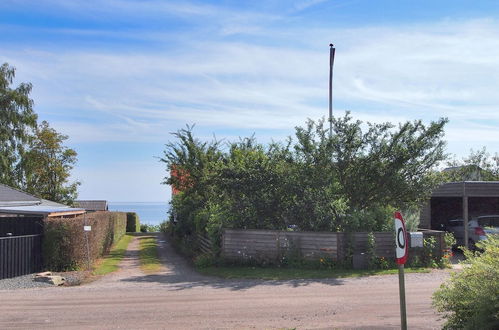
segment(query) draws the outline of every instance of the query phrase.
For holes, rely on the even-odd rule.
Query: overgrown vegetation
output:
[[[126,252],[127,248],[134,236],[126,234],[111,248],[110,252],[99,261],[92,273],[95,275],[104,275],[114,271],[118,270],[118,267]]]
[[[161,263],[159,257],[157,239],[153,236],[142,236],[138,238],[139,240],[139,245],[140,251],[139,249],[140,266],[142,271],[146,273],[153,273],[159,271],[161,268]]]
[[[188,242],[197,234],[207,235],[216,246],[220,244],[221,228],[261,229],[274,229],[285,230],[289,228],[311,231],[338,231],[347,232],[392,230],[392,213],[395,208],[404,209],[417,205],[426,198],[441,179],[434,170],[439,161],[444,160],[442,134],[446,120],[442,119],[425,126],[421,121],[407,122],[396,127],[392,124],[364,124],[348,115],[333,120],[333,134],[330,138],[323,121],[309,121],[305,127],[297,127],[295,137],[283,143],[274,142],[267,145],[258,144],[253,137],[230,143],[223,143],[219,141],[202,142],[194,137],[190,127],[174,133],[178,141],[167,144],[162,160],[172,175],[163,182],[171,185],[180,192],[172,198],[170,233],[177,239]]]
[[[464,250],[466,260],[462,271],[453,273],[450,280],[441,285],[440,289],[435,292],[433,296],[433,303],[439,312],[444,313],[445,322],[444,329],[499,329],[499,235],[490,235],[488,239],[477,243],[477,247],[483,250],[483,253]]]
[[[151,232],[159,232],[160,230],[161,225],[142,224],[140,224],[140,225],[140,232],[144,233]]]

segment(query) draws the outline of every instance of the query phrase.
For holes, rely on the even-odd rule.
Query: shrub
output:
[[[142,224],[141,224],[140,227],[140,232],[144,233],[151,232],[158,232],[160,231],[160,227],[161,225]]]
[[[369,232],[367,235],[367,249],[368,265],[368,269],[375,269],[378,265],[378,259],[376,255],[376,246],[375,237],[373,232]]]
[[[126,232],[140,232],[140,223],[138,214],[134,212],[129,212],[125,215],[127,215],[127,221],[126,228]]]
[[[91,262],[109,251],[112,245],[121,239],[125,232],[126,228],[126,214],[121,212],[95,212],[73,218],[51,219],[45,220],[44,229],[43,258],[45,263],[45,267],[54,271],[74,270],[86,264],[89,257]],[[83,231],[83,225],[90,225],[92,230],[88,232]],[[87,257],[87,238],[88,236],[89,254]]]
[[[45,266],[49,269],[64,271],[73,270],[77,268],[77,263],[71,256],[71,239],[69,225],[65,223],[59,223],[50,222],[45,225],[44,232],[44,237],[42,249],[43,251]]]
[[[476,245],[485,252],[482,253],[465,250],[464,252],[466,257],[465,266],[461,272],[453,273],[449,281],[443,284],[433,295],[433,304],[439,312],[443,312],[446,322],[443,329],[499,329],[499,235],[489,237],[486,241],[481,241]]]
[[[202,254],[194,258],[194,263],[196,267],[201,268],[206,268],[212,266],[217,265],[217,260],[213,255],[209,254]]]

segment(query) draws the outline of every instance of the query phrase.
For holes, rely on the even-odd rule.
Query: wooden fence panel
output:
[[[42,255],[41,251],[42,235],[27,235],[25,236],[1,237],[0,240],[0,279],[9,278],[28,274],[40,271],[42,267]]]
[[[223,234],[222,245],[222,256],[233,259],[276,259],[290,253],[298,252],[300,256],[306,259],[316,259],[322,257],[328,257],[334,260],[343,260],[346,256],[348,245],[352,244],[354,254],[366,253],[368,249],[368,232],[345,233],[325,232],[294,232],[270,230],[244,230],[226,229]],[[395,259],[395,240],[393,232],[374,232],[375,244],[375,255],[389,259]],[[436,238],[437,242],[434,253],[441,257],[444,246],[443,236],[445,232],[433,231],[423,231],[425,239],[432,236]]]
[[[337,260],[338,244],[337,233],[297,232],[266,230],[238,230],[228,229],[224,231],[222,251],[223,256],[227,258],[239,258],[246,259],[250,258],[259,259],[276,259],[289,254],[297,254],[306,259],[312,259],[322,257],[329,257]]]

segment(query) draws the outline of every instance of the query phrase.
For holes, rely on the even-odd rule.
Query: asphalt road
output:
[[[160,273],[144,275],[137,266],[136,243],[132,245],[127,258],[123,263],[123,270],[95,282],[78,287],[59,287],[0,291],[0,329],[60,328],[65,329],[269,329],[275,328],[323,329],[395,329],[400,328],[398,279],[396,275],[343,279],[275,281],[241,280],[223,280],[198,275],[162,241],[161,250],[166,265]],[[449,275],[449,271],[438,270],[427,274],[406,274],[408,329],[439,329],[442,323],[431,307],[431,294]]]

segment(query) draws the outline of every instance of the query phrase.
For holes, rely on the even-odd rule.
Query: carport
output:
[[[464,219],[464,228],[468,228],[468,221],[474,217],[482,215],[495,215],[499,214],[499,181],[465,181],[463,182],[455,182],[443,184],[432,192],[431,199],[422,209],[420,223],[420,227],[428,229],[442,230],[449,219]],[[466,247],[468,244],[468,231],[464,229],[464,240]]]

